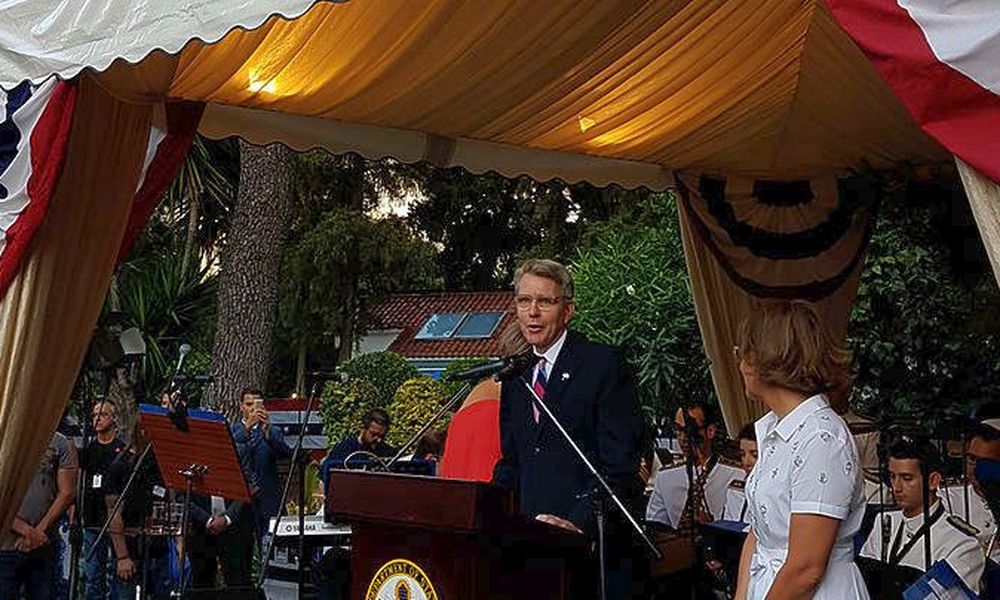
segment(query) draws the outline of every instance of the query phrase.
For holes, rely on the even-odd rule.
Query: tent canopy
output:
[[[945,162],[952,156],[913,122],[911,113],[939,140],[947,128],[960,133],[948,147],[997,170],[995,132],[1000,101],[956,77],[924,39],[949,41],[956,30],[951,3],[935,0],[908,0],[907,7],[920,6],[924,30],[896,0],[434,0],[0,0],[0,123],[15,141],[0,146],[0,273],[0,528],[7,529],[71,391],[116,261],[183,160],[196,128],[209,137],[241,136],[255,143],[279,141],[299,149],[315,147],[506,174],[662,189],[679,183],[681,229],[699,323],[728,426],[737,427],[763,409],[747,405],[731,351],[737,322],[751,311],[759,290],[812,289],[828,321],[842,333],[857,284],[871,199],[840,176],[863,164],[881,168],[900,161]],[[958,161],[996,272],[1000,277],[1000,188]],[[946,56],[958,66],[997,64],[990,54],[965,47]],[[976,0],[968,23],[986,23],[984,41],[1000,29],[986,18],[991,0]],[[771,203],[756,191],[790,185],[803,193]],[[836,24],[848,26],[868,57]],[[67,81],[31,87],[55,75]],[[908,103],[908,112],[884,81]],[[943,75],[928,81],[928,67]]]
[[[864,162],[881,167],[897,161],[945,161],[950,155],[918,128],[852,41],[839,29],[821,0],[761,0],[753,3],[718,0],[515,0],[485,3],[448,0],[430,3],[354,0],[346,3],[243,0],[241,13],[222,0],[103,0],[102,14],[82,14],[77,20],[115,33],[98,48],[72,58],[74,43],[28,59],[0,49],[4,87],[48,71],[68,75],[88,66],[103,70],[116,55],[132,62],[157,47],[180,54],[166,59],[160,51],[133,67],[113,69],[104,75],[107,87],[127,98],[142,77],[169,78],[168,98],[208,103],[200,130],[210,137],[240,136],[255,142],[281,141],[299,149],[321,146],[335,152],[356,151],[369,158],[386,157],[516,175],[662,189],[672,184],[672,171],[681,170],[783,179],[836,175]],[[56,10],[57,0],[14,0],[14,5],[28,17]],[[234,24],[249,28],[272,12],[293,16],[309,8],[295,20],[273,17],[257,29],[219,31],[226,14]]]

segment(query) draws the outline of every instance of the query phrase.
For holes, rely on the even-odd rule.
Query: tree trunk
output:
[[[257,147],[241,141],[240,178],[238,194],[230,229],[221,255],[218,316],[212,366],[214,382],[205,395],[207,406],[234,416],[237,411],[240,390],[245,387],[263,387],[267,376],[276,317],[281,256],[292,211],[293,181],[292,151],[278,143],[267,147]]]
[[[343,363],[351,360],[355,341],[355,333],[357,313],[357,296],[358,278],[356,274],[352,279],[345,293],[344,310],[344,325],[341,334],[341,339],[340,346],[338,350],[338,363]]]
[[[190,264],[191,258],[194,252],[195,237],[200,219],[201,205],[200,201],[196,198],[188,198],[189,205],[188,220],[182,263],[182,271],[186,273]]]

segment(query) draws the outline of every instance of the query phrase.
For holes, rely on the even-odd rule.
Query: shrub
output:
[[[452,375],[480,365],[490,361],[489,357],[464,357],[456,359],[449,364],[442,373],[440,380],[446,399],[449,399],[460,390],[463,384],[462,382],[448,382],[448,377]]]
[[[367,411],[381,406],[379,392],[375,385],[365,380],[359,380],[347,383],[329,382],[324,389],[320,414],[323,421],[323,430],[328,439],[331,447],[349,435],[356,435],[359,429],[361,419]]]
[[[388,410],[392,421],[392,425],[386,439],[389,444],[399,447],[415,435],[440,408],[446,396],[443,386],[436,380],[426,377],[418,377],[407,380],[398,389]],[[435,430],[444,428],[450,419],[450,414],[445,414],[434,426]]]
[[[418,370],[400,355],[390,352],[378,352],[360,356],[342,364],[338,369],[341,373],[348,375],[351,382],[364,381],[373,385],[376,389],[377,399],[374,407],[387,408],[391,402],[398,388],[406,381],[418,376]]]

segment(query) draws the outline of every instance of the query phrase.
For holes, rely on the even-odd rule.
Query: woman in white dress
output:
[[[850,353],[837,345],[815,310],[804,302],[763,303],[740,329],[736,350],[748,398],[764,403],[771,411],[756,423],[759,458],[746,484],[750,530],[741,555],[736,600],[818,599],[823,600],[853,600],[869,598],[861,574],[854,562],[853,539],[860,528],[864,510],[864,487],[854,441],[844,421],[830,408],[823,393],[846,381]]]

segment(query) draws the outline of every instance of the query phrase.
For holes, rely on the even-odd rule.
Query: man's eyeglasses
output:
[[[514,300],[517,310],[522,311],[527,311],[531,309],[533,304],[537,305],[538,309],[543,312],[552,311],[566,300],[571,299],[560,296],[555,297],[539,296],[535,297],[528,295],[517,295]]]

